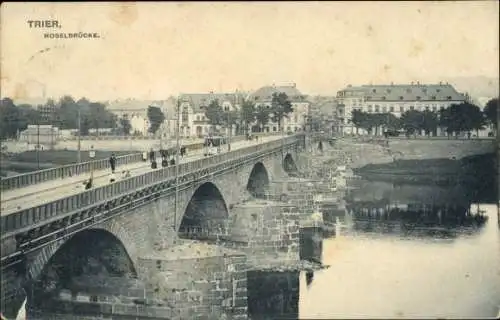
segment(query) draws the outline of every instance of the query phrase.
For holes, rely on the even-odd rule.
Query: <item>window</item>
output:
[[[372,97],[371,96],[367,96],[367,100],[371,100]]]
[[[410,108],[409,106],[410,110],[414,110],[414,106],[410,106]]]
[[[416,96],[417,101],[418,100],[421,100],[421,97],[420,96]]]
[[[409,87],[406,91],[407,93],[411,93],[411,89]]]
[[[394,112],[394,106],[390,106],[389,108],[390,112]]]
[[[372,105],[368,105],[367,109],[370,114],[373,110]]]
[[[391,89],[387,89],[387,93],[391,93]]]
[[[399,109],[402,114],[403,112],[404,114],[405,110],[404,106],[400,106],[400,107]]]
[[[429,105],[425,105],[425,110],[428,111],[429,111]]]
[[[447,96],[447,99],[450,100],[453,98],[451,96]]]
[[[276,132],[277,130],[277,129],[274,125],[273,127],[273,132]]]
[[[437,111],[437,107],[435,105],[432,107],[432,111],[435,111],[433,112]]]
[[[375,93],[376,93],[376,89],[373,89],[372,92]]]
[[[400,96],[399,99],[402,100],[405,98],[402,96]]]
[[[384,96],[382,96],[382,100],[386,100],[386,97]]]
[[[375,111],[377,114],[380,110],[380,109],[379,105],[375,105]]]
[[[438,89],[436,89],[436,92],[439,93],[441,91],[438,87]]]
[[[436,96],[432,96],[431,98],[432,100],[436,100]]]
[[[385,106],[382,107],[382,111],[383,113],[387,112],[387,107]]]

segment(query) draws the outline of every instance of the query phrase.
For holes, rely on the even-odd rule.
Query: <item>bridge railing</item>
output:
[[[71,196],[31,208],[12,213],[1,217],[1,226],[3,234],[9,232],[36,224],[49,219],[62,216],[78,209],[90,206],[94,206],[100,203],[137,190],[175,177],[175,166],[172,166],[149,172],[138,176],[132,177],[101,187],[85,191],[79,194]],[[300,140],[301,135],[296,135],[277,140],[252,146],[213,156],[190,162],[179,165],[179,177],[197,170],[208,168],[221,163],[241,158],[246,155],[252,154],[265,153],[273,149],[295,144]]]
[[[4,191],[23,187],[51,180],[62,179],[90,171],[93,165],[94,170],[101,170],[109,168],[109,159],[102,159],[98,160],[84,162],[77,164],[73,164],[26,173],[1,179],[1,190]],[[141,152],[117,157],[117,165],[123,165],[141,161],[142,157]]]
[[[52,180],[61,179],[72,176],[90,172],[93,165],[94,170],[102,170],[110,168],[109,159],[101,159],[99,160],[89,161],[77,164],[73,164],[26,173],[12,176],[4,178],[0,178],[1,186],[1,191],[6,191]],[[117,165],[125,165],[142,161],[142,153],[134,153],[132,154],[117,157]],[[193,147],[197,148],[201,146],[203,140],[196,139],[200,141],[195,142],[185,143],[188,148]],[[233,137],[233,142],[242,141],[245,137],[240,135]],[[254,134],[254,135],[265,136],[274,134],[265,133]],[[173,151],[176,147],[169,147],[168,149]]]

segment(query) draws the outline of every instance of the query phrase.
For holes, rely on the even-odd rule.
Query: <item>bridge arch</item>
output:
[[[283,163],[282,163],[284,171],[290,176],[294,176],[297,175],[298,171],[298,168],[291,154],[289,153],[287,153],[283,159]]]
[[[246,188],[254,198],[263,198],[269,189],[269,176],[266,168],[262,162],[257,162],[253,167],[251,172],[249,176]]]
[[[28,304],[36,308],[43,305],[45,300],[55,297],[64,289],[70,289],[73,285],[74,281],[78,279],[86,279],[90,277],[105,277],[138,278],[134,263],[121,240],[111,232],[100,228],[88,229],[78,232],[66,241],[54,244],[47,247],[46,251],[40,254],[41,258],[35,260],[34,264],[47,260],[43,266],[34,266],[30,268],[31,281],[28,296]]]
[[[199,238],[202,236],[212,235],[217,232],[222,232],[225,228],[229,213],[224,197],[218,187],[213,182],[205,182],[198,187],[189,201],[184,212],[179,229],[178,234],[180,238],[188,239]]]

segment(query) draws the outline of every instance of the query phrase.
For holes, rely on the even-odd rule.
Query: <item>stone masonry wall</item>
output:
[[[247,310],[246,291],[246,257],[240,253],[232,253],[222,248],[212,248],[216,251],[205,254],[208,250],[205,244],[187,244],[191,247],[186,250],[186,245],[181,246],[180,250],[184,257],[176,257],[176,247],[171,249],[172,257],[140,257],[138,267],[146,285],[147,295],[156,300],[164,301],[166,305],[172,308],[175,315],[181,319],[222,319],[226,317],[232,319],[246,319]]]
[[[233,206],[233,220],[231,224],[229,237],[227,241],[222,244],[225,246],[232,246],[240,249],[247,253],[250,259],[257,261],[274,256],[280,255],[281,259],[296,261],[299,259],[298,251],[299,243],[299,228],[300,214],[292,207],[276,202],[261,200],[256,200],[242,204]]]

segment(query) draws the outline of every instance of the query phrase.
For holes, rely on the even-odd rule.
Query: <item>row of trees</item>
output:
[[[29,124],[52,125],[64,129],[77,129],[80,121],[80,133],[83,135],[88,135],[90,127],[98,130],[102,128],[116,128],[117,121],[116,116],[106,109],[104,104],[97,102],[92,102],[83,97],[76,102],[71,96],[64,96],[57,101],[50,99],[44,105],[36,107],[28,104],[24,104],[16,105],[11,98],[3,98],[0,102],[0,138],[4,139],[17,137],[18,132],[25,130]],[[129,122],[125,118],[121,122]],[[131,123],[128,123],[129,128]]]
[[[409,110],[402,114],[400,118],[396,117],[391,113],[367,113],[357,110],[353,111],[352,116],[352,123],[355,125],[357,132],[359,128],[365,129],[369,133],[379,134],[379,130],[404,130],[407,135],[419,132],[424,131],[426,135],[436,134],[438,127],[449,135],[484,129],[485,125],[491,125],[496,128],[497,124],[498,103],[498,97],[489,101],[483,111],[476,105],[469,103],[454,104],[449,107],[436,112],[429,110],[422,111],[414,110]]]

